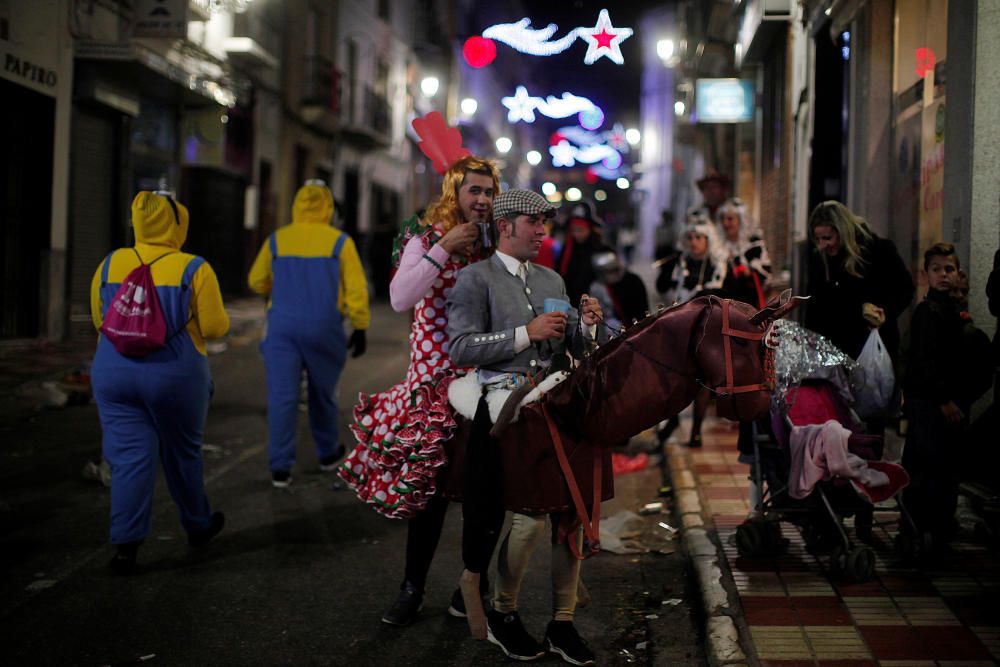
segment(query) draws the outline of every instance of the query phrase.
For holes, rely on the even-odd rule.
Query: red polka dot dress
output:
[[[467,262],[450,257],[441,267],[428,292],[416,303],[410,335],[410,361],[405,380],[384,392],[371,396],[361,393],[354,411],[355,423],[350,427],[359,443],[338,469],[338,474],[374,509],[391,518],[410,518],[422,510],[437,490],[436,479],[439,469],[448,463],[444,445],[457,427],[446,393],[457,373],[448,354],[446,298],[455,283],[457,271]],[[425,229],[420,237],[426,253],[438,236]]]

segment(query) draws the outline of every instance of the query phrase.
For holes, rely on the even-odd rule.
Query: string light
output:
[[[604,115],[603,111],[587,98],[567,92],[562,93],[561,97],[549,96],[545,98],[530,95],[525,86],[517,86],[514,95],[502,98],[501,102],[508,110],[508,122],[515,123],[521,121],[531,123],[536,120],[535,110],[550,118],[565,118],[578,113],[583,124],[584,114],[590,114],[587,118],[595,118],[599,116],[599,121],[592,129],[596,129],[603,121]]]
[[[579,27],[571,29],[566,35],[553,41],[549,41],[559,28],[554,23],[540,29],[531,29],[531,19],[526,17],[514,23],[498,24],[489,27],[481,33],[483,38],[504,43],[525,54],[540,56],[551,56],[565,51],[579,38],[587,42],[588,48],[584,58],[584,64],[591,65],[604,56],[618,65],[624,65],[624,60],[621,51],[621,43],[634,34],[631,28],[615,27],[612,23],[607,9],[601,9],[597,22],[593,27]]]

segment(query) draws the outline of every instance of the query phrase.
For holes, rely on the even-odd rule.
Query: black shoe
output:
[[[422,608],[423,594],[414,587],[410,582],[406,581],[402,585],[398,597],[382,617],[382,622],[393,626],[408,626],[414,622]]]
[[[116,553],[109,563],[112,572],[119,575],[126,575],[130,574],[135,570],[136,564],[137,551],[141,542],[132,542],[117,545]]]
[[[189,545],[193,547],[202,547],[206,545],[222,530],[225,523],[225,515],[221,512],[214,512],[211,516],[209,526],[203,530],[189,533],[188,538]]]
[[[488,608],[487,615],[488,633],[487,637],[489,641],[499,646],[509,658],[522,661],[529,661],[534,660],[544,655],[545,651],[544,647],[532,638],[524,628],[516,611],[507,614]]]
[[[580,636],[571,621],[557,621],[553,620],[548,625],[545,636],[549,652],[555,653],[561,656],[564,661],[574,665],[595,665],[595,655]]]
[[[340,461],[344,456],[346,450],[343,445],[338,445],[333,455],[326,457],[319,458],[319,468],[321,472],[335,472]]]
[[[449,615],[458,618],[466,618],[467,614],[464,600],[460,588],[456,588],[453,593],[449,607],[447,611]]]
[[[275,488],[286,488],[290,486],[292,482],[292,478],[289,471],[274,471],[272,474],[272,486]]]
[[[659,428],[656,433],[658,441],[661,445],[666,442],[679,425],[679,420],[677,416],[669,418],[662,428]]]

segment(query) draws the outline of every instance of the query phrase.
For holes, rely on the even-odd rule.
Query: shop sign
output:
[[[56,87],[58,80],[58,74],[53,70],[19,57],[9,52],[3,52],[3,70],[14,78],[19,79],[52,89]]]
[[[717,79],[697,79],[695,88],[696,98],[696,119],[698,123],[735,123],[752,121],[754,113],[754,91],[752,82],[733,78],[721,78]]]
[[[137,37],[166,38],[186,38],[187,32],[189,0],[137,0],[134,4],[134,13],[135,19],[133,36]]]

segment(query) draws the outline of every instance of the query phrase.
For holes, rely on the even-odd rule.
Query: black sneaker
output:
[[[275,488],[288,488],[292,482],[292,478],[289,471],[274,471],[272,474],[272,486]]]
[[[382,622],[393,626],[408,626],[414,622],[422,608],[423,594],[414,587],[410,582],[406,581],[402,585],[398,597],[382,617]]]
[[[109,563],[109,566],[113,573],[119,575],[128,575],[134,572],[136,565],[137,551],[141,542],[133,542],[116,545],[116,553]]]
[[[595,665],[595,656],[593,652],[579,635],[572,621],[551,621],[548,625],[546,632],[546,639],[550,652],[560,655],[564,661],[574,665]]]
[[[544,655],[545,651],[544,647],[532,638],[524,628],[516,611],[507,614],[488,608],[487,613],[488,632],[487,637],[489,641],[499,646],[509,658],[522,661],[529,661],[534,660]]]
[[[188,538],[189,545],[193,547],[202,547],[206,545],[222,530],[225,523],[225,515],[221,512],[214,512],[211,516],[209,525],[205,530],[189,533]]]
[[[452,596],[449,608],[447,610],[448,614],[457,618],[466,618],[467,614],[464,600],[460,588],[456,588]]]
[[[336,470],[340,461],[344,457],[345,449],[343,445],[338,445],[333,455],[326,457],[319,458],[319,470],[324,473],[337,471]]]

